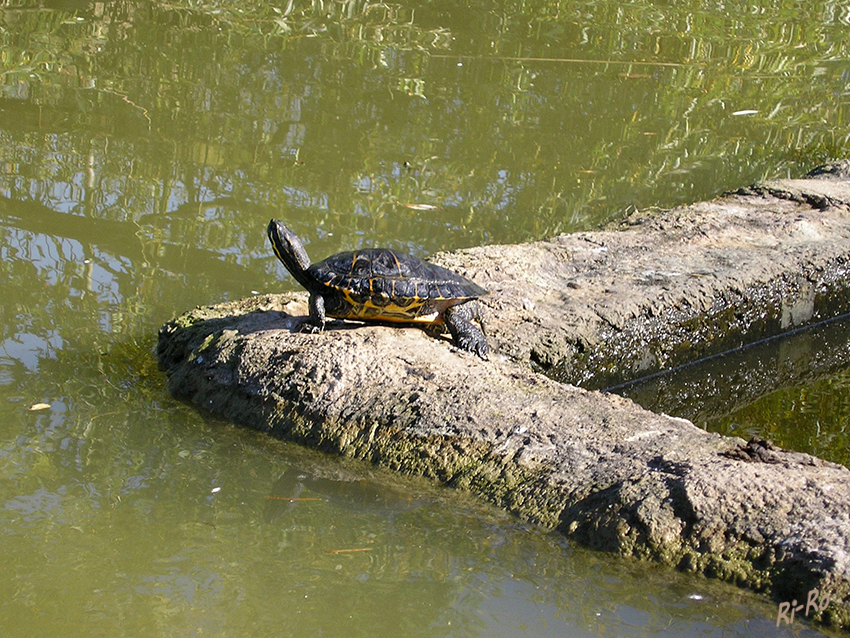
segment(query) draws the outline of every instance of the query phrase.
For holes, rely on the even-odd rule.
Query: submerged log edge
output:
[[[614,227],[523,245],[481,247],[438,255],[434,260],[473,279],[493,293],[484,299],[493,354],[488,362],[455,350],[449,342],[413,328],[339,323],[316,335],[296,331],[306,309],[305,294],[265,295],[190,311],[162,327],[156,352],[172,393],[226,419],[322,450],[375,463],[406,474],[425,476],[473,493],[529,521],[554,529],[589,547],[664,563],[761,591],[780,601],[803,600],[816,587],[830,602],[808,618],[836,627],[850,628],[850,472],[847,468],[761,441],[746,441],[705,432],[686,420],[652,413],[619,396],[574,387],[573,383],[603,387],[850,311],[850,162],[840,162],[815,170],[805,179],[771,181],[690,206],[630,217]]]

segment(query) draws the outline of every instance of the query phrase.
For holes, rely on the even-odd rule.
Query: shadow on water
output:
[[[375,478],[363,476],[363,468],[357,472],[323,462],[319,463],[292,465],[285,468],[272,487],[265,510],[266,521],[270,522],[285,517],[300,507],[327,504],[336,509],[381,516],[389,520],[398,514],[431,504],[433,500],[405,489],[396,481],[380,481]]]
[[[770,438],[782,446],[810,453],[846,465],[850,462],[845,422],[850,415],[847,376],[850,363],[850,316],[844,315],[838,318],[644,378],[624,383],[606,390],[631,398],[647,409],[688,419],[707,429],[748,439],[754,436]],[[819,412],[812,404],[819,400],[833,403]]]

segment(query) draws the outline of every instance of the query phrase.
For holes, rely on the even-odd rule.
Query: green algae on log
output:
[[[471,492],[530,521],[555,529],[593,548],[659,561],[766,592],[779,601],[803,598],[814,587],[829,594],[830,604],[818,615],[821,623],[850,627],[850,470],[803,454],[705,432],[685,420],[648,412],[625,398],[577,388],[541,375],[528,364],[575,379],[630,377],[842,312],[848,308],[845,270],[850,256],[850,189],[843,179],[809,179],[764,185],[704,203],[626,221],[620,229],[570,235],[525,246],[490,246],[439,256],[442,261],[494,292],[486,298],[495,354],[488,363],[453,351],[449,343],[416,329],[345,323],[315,335],[297,332],[306,307],[304,294],[268,295],[191,311],[162,327],[157,353],[172,392],[224,418],[329,452],[365,460],[408,474],[422,475]]]

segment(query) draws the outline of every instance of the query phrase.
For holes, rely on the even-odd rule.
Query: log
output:
[[[172,393],[226,419],[328,452],[364,460],[407,474],[424,476],[473,493],[525,519],[560,532],[591,548],[664,563],[764,592],[778,601],[804,600],[815,587],[830,603],[807,616],[832,627],[850,627],[850,469],[804,454],[781,449],[764,440],[749,441],[705,432],[686,420],[646,411],[628,399],[574,385],[603,387],[842,314],[850,310],[850,188],[847,163],[837,163],[805,179],[768,182],[703,203],[625,219],[614,227],[523,245],[481,247],[438,255],[434,261],[463,273],[492,292],[485,299],[492,356],[488,362],[455,350],[449,341],[413,328],[338,322],[317,335],[297,331],[307,311],[305,294],[265,295],[190,311],[162,327],[156,352]]]

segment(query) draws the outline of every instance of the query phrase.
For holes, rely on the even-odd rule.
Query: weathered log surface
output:
[[[754,186],[717,199],[656,214],[630,216],[615,230],[563,235],[552,240],[525,245],[479,247],[437,256],[438,263],[461,271],[493,293],[486,301],[490,307],[491,346],[520,362],[531,362],[558,380],[599,389],[733,348],[783,331],[850,311],[850,252],[850,181],[832,174],[832,179],[782,180]],[[833,168],[841,176],[850,163],[840,163]]]
[[[777,601],[803,600],[813,587],[830,593],[830,603],[819,619],[835,626],[850,627],[850,470],[803,454],[705,432],[682,419],[652,413],[623,398],[563,384],[531,369],[541,368],[562,378],[599,385],[672,365],[849,310],[847,272],[850,249],[850,187],[841,164],[823,179],[775,181],[708,202],[625,221],[618,229],[568,235],[529,245],[483,247],[437,256],[441,263],[459,270],[493,292],[486,300],[493,353],[489,362],[454,351],[450,343],[413,328],[340,324],[316,335],[298,333],[297,326],[306,311],[305,295],[268,295],[191,311],[162,327],[157,353],[172,392],[230,420],[327,451],[363,459],[406,473],[427,476],[472,492],[527,519],[557,530],[591,547],[656,560],[770,593]]]

